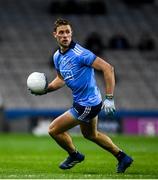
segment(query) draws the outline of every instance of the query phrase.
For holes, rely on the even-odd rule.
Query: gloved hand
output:
[[[105,99],[103,103],[103,108],[107,116],[108,115],[114,115],[115,111],[116,111],[115,108],[114,100],[112,95],[107,95],[106,94]]]
[[[47,89],[46,89],[42,92],[34,92],[29,89],[27,90],[30,90],[30,93],[36,96],[41,95],[47,94]]]

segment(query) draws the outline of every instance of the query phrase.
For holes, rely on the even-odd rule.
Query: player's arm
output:
[[[104,108],[106,113],[109,114],[113,114],[115,112],[115,108],[113,96],[114,92],[115,84],[115,80],[114,67],[112,66],[104,60],[98,57],[94,60],[94,61],[92,65],[92,66],[94,69],[102,71],[103,73],[105,84],[105,99],[103,105]]]
[[[113,95],[115,86],[115,80],[114,71],[114,67],[113,67],[108,63],[104,60],[98,57],[97,57],[94,62],[93,61],[92,67],[103,72],[103,74],[106,86],[105,87],[105,91],[106,95]]]
[[[53,81],[49,83],[47,88],[47,92],[51,92],[61,88],[65,85],[65,82],[62,77],[60,73],[58,72],[57,71],[57,76],[56,77]]]

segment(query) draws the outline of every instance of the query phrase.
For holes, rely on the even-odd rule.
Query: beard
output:
[[[64,48],[68,48],[70,44],[71,43],[67,44],[60,43],[60,47]]]
[[[69,48],[71,41],[70,40],[66,40],[60,41],[58,39],[58,43],[60,47],[65,48]]]

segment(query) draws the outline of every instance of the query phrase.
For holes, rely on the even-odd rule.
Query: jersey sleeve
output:
[[[96,58],[97,56],[95,54],[88,50],[87,50],[82,54],[82,58],[81,59],[83,60],[81,60],[84,65],[91,66]]]

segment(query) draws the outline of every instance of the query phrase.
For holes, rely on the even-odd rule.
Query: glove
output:
[[[115,111],[116,111],[115,108],[114,100],[112,95],[106,95],[105,99],[103,103],[103,108],[107,116],[108,115],[114,115]]]
[[[41,95],[47,94],[48,92],[47,88],[48,86],[47,84],[44,90],[45,91],[39,92],[35,92],[30,89],[27,89],[31,92],[30,93],[36,96]]]
[[[46,89],[42,92],[34,92],[29,89],[27,90],[30,90],[30,93],[36,96],[41,95],[47,94],[47,89]]]

